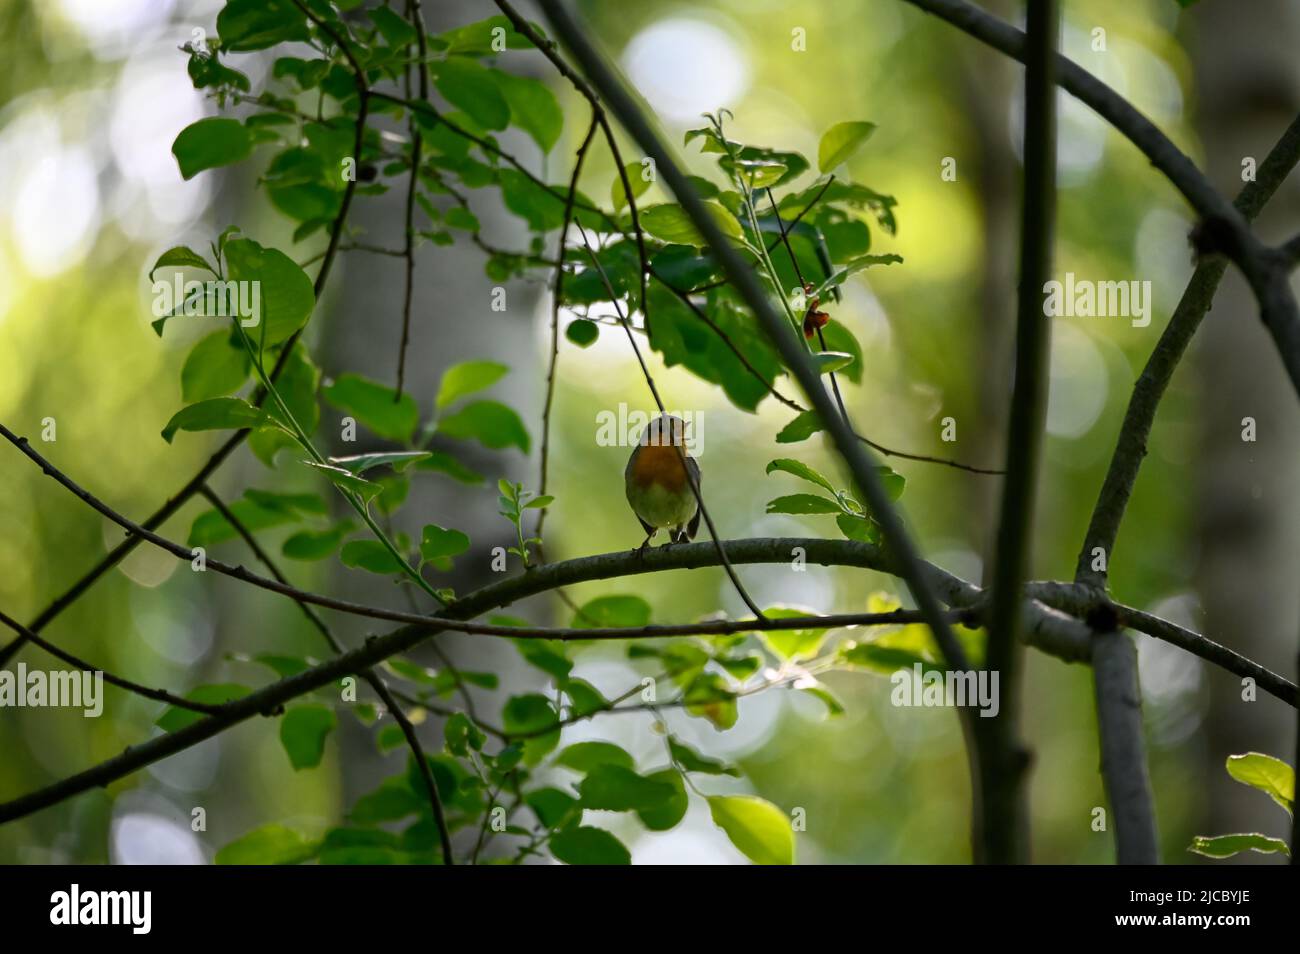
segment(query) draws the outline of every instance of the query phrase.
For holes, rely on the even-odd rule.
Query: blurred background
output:
[[[855,332],[866,356],[863,384],[844,391],[859,431],[890,447],[1001,467],[1014,309],[1020,67],[897,0],[643,0],[637,4],[582,2],[579,9],[677,144],[704,110],[731,109],[733,138],[812,155],[825,128],[847,118],[876,122],[875,137],[849,164],[854,179],[897,197],[898,236],[876,235],[876,251],[898,252],[906,262],[851,279],[835,315]],[[200,28],[213,35],[217,0],[0,0],[0,421],[33,438],[52,416],[58,439],[41,452],[127,516],[142,519],[190,478],[221,437],[186,433],[168,448],[158,431],[180,404],[178,370],[193,338],[153,334],[146,273],[161,250],[181,243],[200,248],[230,224],[302,261],[315,252],[264,199],[255,160],[182,182],[169,149],[177,131],[217,108],[190,85],[181,46]],[[1300,412],[1242,281],[1230,273],[1162,407],[1110,569],[1116,598],[1191,626],[1283,674],[1294,675],[1300,579]],[[1191,273],[1188,208],[1134,148],[1073,99],[1061,98],[1058,275],[1151,281],[1154,320],[1143,329],[1117,318],[1061,318],[1052,325],[1051,398],[1032,576],[1068,579],[1133,384]],[[703,752],[737,761],[746,777],[727,784],[808,813],[800,862],[968,862],[968,776],[952,712],[891,707],[886,679],[832,674],[848,713],[829,722],[815,699],[775,691],[742,700],[738,725],[726,732],[670,712],[673,729]],[[293,772],[270,720],[256,720],[119,782],[0,828],[0,862],[207,862],[224,843],[267,821],[323,828],[402,762],[376,753],[371,730],[344,718],[319,769]],[[1187,12],[1172,0],[1092,0],[1065,5],[1063,52],[1130,99],[1234,196],[1246,156],[1261,161],[1300,106],[1300,9],[1284,0],[1205,0]],[[231,654],[270,651],[321,656],[321,644],[293,605],[140,547],[44,633],[64,647],[138,681],[181,691],[201,683],[267,679]],[[1224,773],[1227,755],[1254,750],[1290,759],[1295,714],[1268,695],[1244,702],[1239,681],[1170,646],[1138,636],[1145,721],[1165,861],[1192,864],[1191,836],[1240,830],[1285,835],[1286,815]],[[497,359],[513,368],[498,392],[526,416],[535,452],[482,452],[474,467],[535,486],[550,312],[545,281],[509,282],[507,310],[493,312],[482,252],[467,244],[420,249],[408,381],[427,414],[442,368],[469,358]],[[625,549],[641,541],[621,488],[626,448],[596,446],[594,412],[652,406],[624,340],[609,334],[585,351],[562,341],[553,432],[548,559]],[[1044,863],[1108,863],[1113,836],[1092,831],[1092,808],[1103,805],[1089,670],[1030,653],[1023,718],[1032,749],[1033,858]],[[29,621],[122,537],[8,447],[0,448],[0,608]],[[750,416],[682,369],[666,369],[652,364],[667,405],[704,413],[704,492],[723,536],[837,535],[828,517],[765,516],[764,502],[788,489],[762,473],[789,412],[768,399]],[[44,708],[0,711],[0,801],[48,784],[154,734],[159,706],[107,688],[106,718]],[[308,335],[326,377],[350,370],[391,382],[401,322],[402,260],[351,252],[342,257]],[[997,502],[997,479],[893,458],[908,480],[905,513],[926,557],[977,583],[983,578]],[[762,602],[859,612],[873,591],[901,592],[892,579],[858,571],[746,567],[740,573]],[[470,487],[425,474],[398,521],[408,530],[443,517],[470,533],[478,553],[511,540],[492,484]],[[575,587],[574,597],[638,592],[664,623],[743,608],[721,573],[697,570]],[[696,798],[684,824],[662,835],[614,826],[640,862],[742,862]],[[389,583],[330,561],[289,566],[293,581],[308,588],[395,606]],[[508,645],[448,635],[442,646],[466,668],[497,671],[513,692],[542,681]],[[651,765],[662,746],[648,719],[618,716],[567,728],[564,740],[612,739]],[[401,245],[403,188],[354,204],[353,220],[375,244]],[[575,672],[612,697],[640,678],[619,648],[583,653]],[[223,494],[294,484],[241,448],[214,481]],[[564,82],[553,83],[569,122],[546,174],[565,179],[588,112]],[[480,198],[474,207],[494,245],[524,247],[523,222]],[[425,3],[428,29],[443,30],[496,13],[488,2]],[[1282,187],[1259,226],[1269,240],[1295,232],[1300,188]],[[615,171],[601,148],[588,159],[584,191],[603,198]],[[541,624],[567,623],[571,612],[551,598],[510,609]],[[491,578],[486,559],[463,562],[451,581],[462,592]],[[235,57],[259,90],[274,50]],[[192,501],[163,530],[181,540],[205,503]],[[554,80],[540,55],[514,52],[511,66]],[[513,131],[502,142],[540,171],[537,148]],[[336,618],[336,631],[353,646],[369,632],[359,619]],[[820,437],[797,456],[838,472]],[[235,563],[252,559],[233,541],[213,551]],[[477,690],[483,710],[495,716],[505,695]],[[1000,0],[985,7],[1015,22],[1020,7]],[[710,167],[693,146],[681,152],[701,175]],[[32,647],[20,657],[32,667],[56,665]],[[1242,418],[1257,420],[1258,441],[1241,441]],[[943,418],[956,419],[956,443],[939,440]],[[191,810],[202,806],[208,829],[191,831]],[[441,740],[433,718],[420,731]]]

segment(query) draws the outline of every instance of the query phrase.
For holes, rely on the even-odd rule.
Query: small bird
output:
[[[697,488],[700,484],[700,469],[696,460],[685,453],[686,425],[681,418],[664,414],[648,423],[631,455],[625,470],[626,498],[648,536],[638,549],[645,550],[659,529],[669,529],[669,544],[692,540],[698,530],[700,514],[690,476]]]

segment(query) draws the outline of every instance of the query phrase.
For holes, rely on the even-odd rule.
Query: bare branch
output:
[[[1118,532],[1143,459],[1158,406],[1192,338],[1209,309],[1227,266],[1221,258],[1199,263],[1135,385],[1077,562],[1076,579],[1104,588]],[[1234,202],[1248,222],[1256,217],[1300,160],[1300,117],[1296,118],[1257,169],[1256,180],[1245,185]]]

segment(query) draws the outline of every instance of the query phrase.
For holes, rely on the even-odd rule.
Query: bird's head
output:
[[[663,414],[649,422],[640,435],[639,442],[640,446],[684,447],[686,442],[686,423],[679,417]]]

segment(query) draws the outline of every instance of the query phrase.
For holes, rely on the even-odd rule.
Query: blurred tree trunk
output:
[[[1294,676],[1295,645],[1300,622],[1300,503],[1294,489],[1300,477],[1300,410],[1249,289],[1232,267],[1200,332],[1194,368],[1202,390],[1200,449],[1196,471],[1196,535],[1199,546],[1198,586],[1204,612],[1200,622],[1207,635],[1287,676]],[[1195,7],[1197,118],[1209,172],[1219,189],[1232,196],[1241,188],[1243,158],[1261,161],[1300,107],[1296,50],[1300,37],[1300,8],[1288,0],[1254,0],[1247,13],[1238,3],[1202,3]],[[1207,675],[1210,706],[1205,726],[1204,832],[1255,831],[1286,837],[1285,817],[1260,794],[1229,779],[1223,763],[1229,754],[1255,750],[1290,760],[1296,719],[1290,709],[1265,694],[1256,702],[1243,701],[1240,680],[1215,673]],[[1300,228],[1300,190],[1293,181],[1284,185],[1257,224],[1263,237],[1276,241]],[[1257,441],[1243,441],[1243,418],[1256,421]]]

